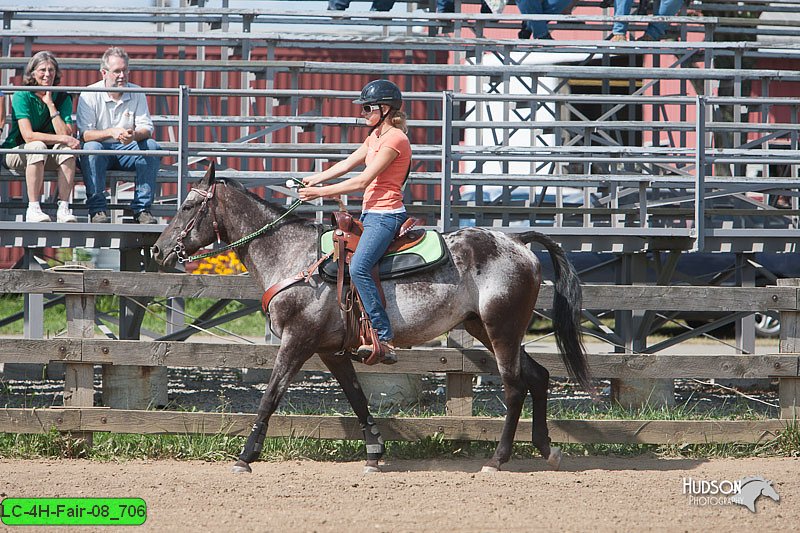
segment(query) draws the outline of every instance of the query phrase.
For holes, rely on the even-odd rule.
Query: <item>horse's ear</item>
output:
[[[201,179],[201,184],[207,187],[215,182],[215,163],[212,159],[204,177]]]

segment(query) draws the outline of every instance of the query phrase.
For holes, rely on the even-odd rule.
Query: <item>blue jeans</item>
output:
[[[371,11],[390,11],[394,4],[395,0],[375,0],[372,4]],[[328,0],[328,10],[346,10],[349,6],[351,0]]]
[[[351,280],[358,292],[365,310],[369,317],[372,325],[381,341],[387,342],[393,339],[392,329],[378,289],[372,277],[372,269],[379,261],[387,249],[407,217],[405,212],[384,214],[371,212],[362,214],[361,219],[364,229],[355,252],[352,257],[349,269]]]
[[[439,13],[454,13],[455,9],[454,0],[437,0],[436,5],[437,3],[436,11]],[[481,9],[481,13],[491,13],[491,11],[488,7],[485,2],[482,2]]]
[[[135,215],[145,210],[149,210],[153,202],[157,174],[160,167],[160,157],[156,156],[145,157],[134,154],[130,155],[80,155],[81,168],[87,196],[86,202],[90,215],[107,210],[107,202],[105,196],[107,170],[134,170],[136,174],[135,179],[135,192],[131,207]],[[152,138],[138,142],[132,142],[126,145],[116,142],[102,142],[92,141],[84,143],[83,150],[128,150],[134,152],[141,150],[159,150],[160,146]]]
[[[521,14],[560,14],[571,4],[571,0],[517,0],[517,5]],[[549,33],[546,21],[530,21],[526,23],[533,38],[539,38],[546,37]]]
[[[661,0],[657,12],[653,15],[662,16],[673,16],[679,11],[683,3],[683,0]],[[645,31],[649,36],[656,40],[661,40],[666,32],[666,23],[657,22],[651,22],[648,26]],[[633,3],[633,0],[615,0],[614,14],[620,16],[630,15]],[[614,22],[612,29],[612,34],[626,34],[628,27],[628,22]]]

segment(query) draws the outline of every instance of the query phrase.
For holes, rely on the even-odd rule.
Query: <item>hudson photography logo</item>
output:
[[[777,502],[781,499],[770,481],[760,476],[751,476],[736,480],[713,480],[697,479],[690,477],[684,477],[682,481],[683,493],[688,496],[689,505],[704,506],[715,506],[738,505],[744,506],[752,512],[756,513],[756,502],[761,496],[765,496]]]

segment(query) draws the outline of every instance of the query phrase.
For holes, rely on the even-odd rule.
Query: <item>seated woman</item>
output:
[[[78,139],[73,137],[72,100],[68,94],[47,90],[37,91],[16,91],[11,100],[11,117],[9,134],[2,147],[30,150],[62,149],[75,150],[81,148]],[[25,173],[28,198],[26,222],[49,222],[52,218],[41,210],[39,201],[43,191],[45,169],[58,171],[58,201],[57,221],[61,223],[76,222],[76,218],[69,209],[69,202],[74,183],[76,164],[76,156],[71,154],[35,154],[21,152],[6,154],[5,163],[7,167]],[[41,51],[34,55],[27,64],[23,76],[23,86],[54,86],[60,83],[60,72],[56,58],[51,52]]]
[[[362,360],[373,353],[383,352],[382,363],[391,364],[398,360],[392,343],[393,333],[380,293],[372,276],[372,270],[386,251],[407,217],[403,201],[403,190],[411,165],[411,147],[407,136],[406,115],[402,110],[402,93],[395,84],[387,80],[375,80],[366,85],[355,103],[363,106],[362,114],[371,131],[364,143],[348,157],[322,172],[304,178],[305,188],[299,189],[300,198],[306,201],[321,197],[330,197],[358,191],[364,191],[361,219],[364,229],[350,264],[350,274],[366,312],[382,346],[363,345],[357,351]],[[361,165],[367,165],[360,173],[336,184],[318,187],[319,184],[347,173]]]

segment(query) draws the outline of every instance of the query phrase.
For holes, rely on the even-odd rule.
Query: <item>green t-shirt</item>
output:
[[[33,130],[37,132],[55,134],[48,107],[33,92],[25,91],[14,92],[11,103],[12,108],[10,130],[8,136],[3,144],[3,148],[14,148],[25,143],[20,133],[18,121],[26,117],[30,122]],[[65,123],[72,124],[72,100],[70,95],[66,93],[54,93],[54,101],[61,116]]]

